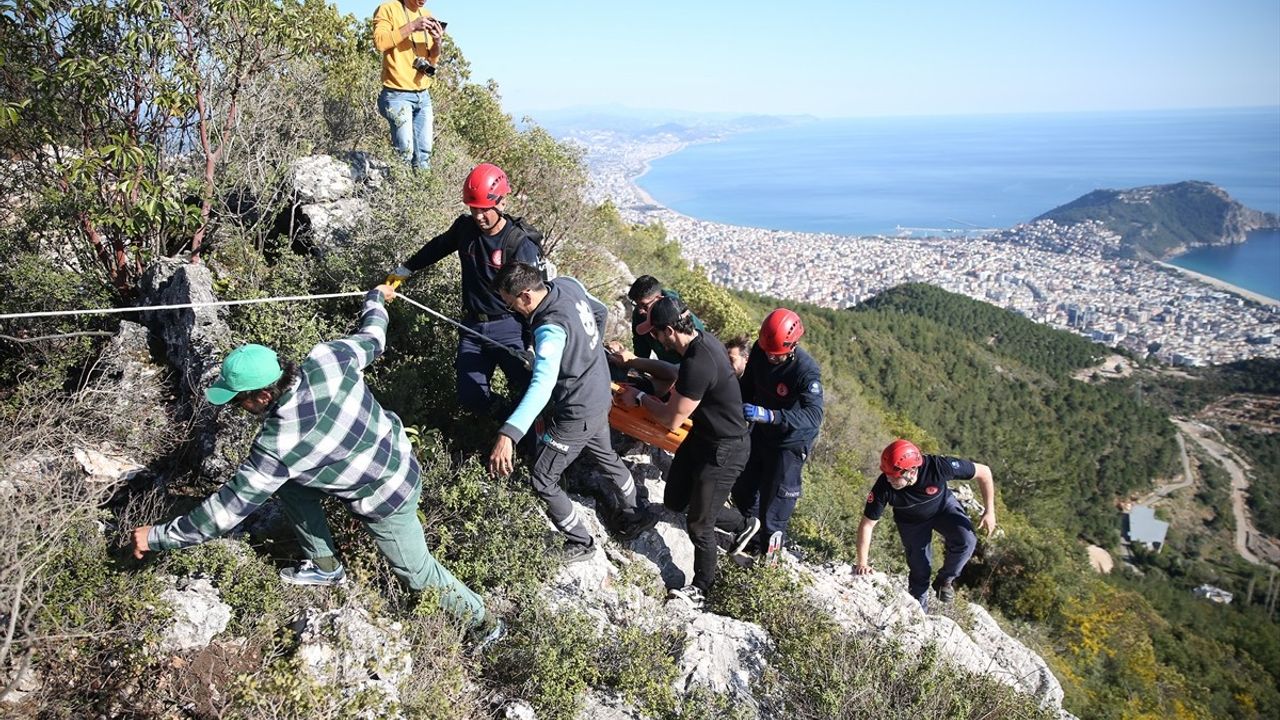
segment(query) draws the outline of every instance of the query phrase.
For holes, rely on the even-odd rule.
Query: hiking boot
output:
[[[495,643],[504,637],[506,633],[506,626],[504,622],[490,613],[486,613],[485,619],[466,634],[465,644],[470,646],[469,655],[478,656]]]
[[[759,519],[755,517],[750,517],[745,520],[746,528],[735,536],[730,554],[735,555],[743,552],[744,550],[760,529],[761,523]]]
[[[659,514],[647,509],[638,509],[632,513],[623,515],[617,535],[623,542],[629,542],[637,538],[644,532],[653,528],[659,520]]]
[[[954,600],[956,593],[953,585],[953,581],[949,579],[944,581],[940,579],[934,582],[934,588],[940,601],[944,603],[950,603]]]
[[[596,547],[594,542],[587,545],[571,542],[566,542],[558,554],[558,558],[562,564],[568,565],[588,560],[594,556]]]
[[[669,590],[668,595],[668,600],[678,600],[683,602],[692,609],[696,611],[702,611],[706,603],[706,598],[702,591],[694,585],[689,585],[681,588],[674,588]]]
[[[288,584],[304,585],[332,586],[342,583],[345,579],[345,569],[340,565],[332,572],[323,571],[310,560],[304,560],[297,567],[280,569],[279,574],[282,581]]]

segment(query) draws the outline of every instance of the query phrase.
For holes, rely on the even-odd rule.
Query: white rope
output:
[[[401,293],[397,292],[396,298],[400,299],[452,325],[461,331],[465,332],[489,344],[510,354],[520,361],[527,369],[531,369],[531,362],[529,358],[518,351],[468,327]]]
[[[351,292],[314,295],[286,296],[179,304],[116,308],[90,309],[4,314],[0,316],[0,320],[41,317],[47,317],[125,313],[237,305],[254,304],[272,302],[302,301],[364,296],[368,291],[353,291]]]
[[[363,296],[369,291],[351,291],[353,292],[312,295],[284,296],[235,300],[230,300],[164,305],[116,308],[89,309],[2,314],[0,320],[47,317],[113,314],[126,313],[254,304],[273,302],[304,301]],[[530,365],[528,358],[517,351],[502,344],[462,324],[403,294],[397,293],[397,297],[471,335],[506,351],[522,361],[526,367]]]

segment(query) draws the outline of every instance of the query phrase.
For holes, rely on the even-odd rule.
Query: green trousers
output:
[[[436,589],[440,592],[442,606],[469,624],[478,625],[484,620],[486,611],[482,599],[461,582],[432,556],[427,547],[423,527],[417,515],[421,486],[420,480],[413,493],[400,508],[384,519],[363,523],[395,574],[413,591]],[[276,494],[306,556],[311,559],[336,557],[335,546],[322,504],[326,493],[290,481],[283,484]]]

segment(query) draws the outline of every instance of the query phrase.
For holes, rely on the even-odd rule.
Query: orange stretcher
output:
[[[610,408],[609,423],[612,428],[638,440],[674,453],[687,435],[692,425],[687,418],[680,428],[673,431],[656,421],[648,411],[641,407],[620,405],[617,400],[623,387],[614,381],[611,385],[615,401]]]

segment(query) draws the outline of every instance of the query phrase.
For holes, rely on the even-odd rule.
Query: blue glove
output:
[[[776,424],[781,422],[781,413],[777,411],[771,410],[754,404],[744,403],[743,406],[744,417],[749,422],[768,424]]]

